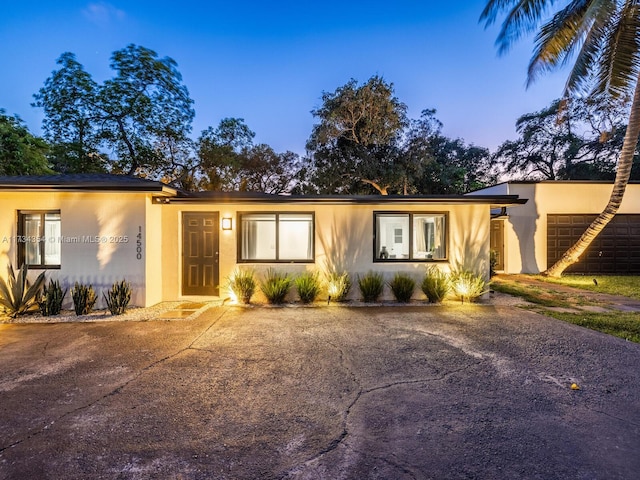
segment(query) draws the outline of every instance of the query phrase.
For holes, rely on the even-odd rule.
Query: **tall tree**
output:
[[[208,190],[261,192],[274,194],[289,193],[296,187],[298,172],[300,168],[298,155],[292,152],[278,153],[266,144],[253,145],[255,134],[244,122],[242,118],[223,118],[216,128],[210,127],[204,131],[198,141],[199,166],[201,187]]]
[[[498,149],[495,155],[505,172],[512,176],[517,175],[529,179],[567,180],[576,179],[612,180],[615,175],[615,166],[622,143],[622,139],[625,127],[622,122],[622,116],[611,107],[597,104],[593,99],[555,100],[547,107],[539,111],[523,115],[516,121],[516,130],[519,135],[518,139],[504,142]]]
[[[0,109],[0,175],[36,175],[54,173],[49,169],[46,155],[49,146],[43,139],[36,137],[30,133],[22,121],[16,116],[7,116],[4,109]]]
[[[223,118],[216,128],[210,127],[203,131],[198,141],[198,153],[200,161],[200,167],[202,174],[202,187],[207,190],[235,190],[239,186],[236,180],[241,163],[241,155],[243,151],[252,147],[255,134],[246,124],[242,118]]]
[[[52,73],[38,93],[34,95],[35,101],[32,106],[41,107],[44,111],[43,130],[44,136],[52,146],[50,158],[54,170],[61,173],[104,172],[106,165],[106,155],[99,152],[100,139],[98,134],[95,98],[98,86],[72,53],[66,52],[57,61],[60,69]]]
[[[440,194],[462,194],[488,185],[496,181],[491,156],[488,149],[466,144],[462,139],[450,139],[441,133],[442,123],[436,119],[434,109],[426,109],[418,120],[411,120],[409,128],[402,143],[402,160],[398,166],[403,178],[403,193]]]
[[[395,166],[398,157],[396,149],[404,128],[407,124],[406,106],[397,99],[394,94],[393,85],[378,76],[374,76],[360,86],[354,78],[333,92],[323,92],[321,106],[311,112],[320,121],[315,125],[306,146],[312,160],[311,174],[313,182],[321,193],[369,193],[372,187],[380,193],[386,194],[399,180]]]
[[[565,94],[586,91],[594,95],[607,95],[616,98],[630,95],[632,100],[628,125],[617,167],[612,193],[604,210],[587,229],[576,243],[565,252],[558,262],[542,273],[554,277],[560,277],[565,269],[578,261],[580,256],[615,215],[620,207],[630,175],[640,133],[640,2],[636,0],[575,0],[562,2],[563,7],[555,10],[549,21],[543,18],[557,2],[553,0],[489,0],[480,17],[490,26],[501,13],[507,12],[497,40],[499,51],[504,52],[517,40],[524,35],[537,29],[536,44],[528,71],[528,84],[532,83],[540,73],[574,61],[565,88]]]
[[[169,57],[159,58],[156,52],[142,46],[130,45],[112,54],[110,66],[116,73],[115,77],[107,80],[101,85],[96,84],[71,53],[64,53],[58,61],[60,69],[54,72],[35,96],[35,105],[43,108],[45,115],[43,126],[47,134],[59,147],[60,153],[68,155],[70,167],[85,160],[100,164],[96,151],[104,149],[114,152],[116,158],[110,161],[109,169],[116,173],[151,175],[161,178],[167,169],[173,169],[172,162],[161,155],[162,149],[157,148],[158,144],[168,141],[176,145],[184,141],[191,128],[194,112],[187,88],[182,83],[182,78],[175,61]]]
[[[156,52],[141,46],[131,45],[113,53],[110,66],[118,73],[115,78],[105,81],[97,95],[98,114],[101,122],[101,137],[117,154],[118,160],[115,165],[117,169],[132,175],[142,168],[162,170],[168,166],[164,159],[157,154],[157,150],[153,148],[154,142],[161,138],[169,138],[174,141],[182,141],[191,130],[191,123],[195,114],[187,89],[182,83],[182,77],[177,68],[177,63],[169,57],[159,58]]]

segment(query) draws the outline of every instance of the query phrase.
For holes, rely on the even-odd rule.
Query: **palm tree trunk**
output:
[[[552,277],[560,277],[565,269],[577,262],[586,249],[616,214],[621,204],[630,175],[634,156],[640,135],[640,76],[636,83],[629,121],[626,132],[621,153],[619,158],[612,192],[608,203],[604,210],[591,224],[576,243],[567,250],[555,264],[541,274]]]

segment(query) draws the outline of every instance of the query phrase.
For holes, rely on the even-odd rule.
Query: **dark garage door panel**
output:
[[[566,271],[577,273],[605,273],[636,274],[640,273],[640,214],[621,214],[614,217],[581,257],[581,261],[571,267]],[[575,243],[597,215],[559,214],[551,215],[547,215],[547,267],[552,266],[568,248]]]

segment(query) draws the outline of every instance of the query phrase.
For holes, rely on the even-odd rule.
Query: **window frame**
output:
[[[25,220],[27,215],[40,215],[40,230],[38,234],[39,241],[38,244],[39,255],[43,263],[45,259],[45,241],[46,215],[51,214],[56,214],[60,216],[60,225],[62,225],[61,211],[57,209],[52,210],[17,210],[17,264],[19,269],[26,261],[26,247],[27,243],[25,232]],[[28,269],[51,269],[53,270],[61,268],[61,259],[59,264],[27,264]],[[60,240],[60,247],[62,242]]]
[[[373,213],[373,240],[372,249],[373,263],[443,263],[449,261],[449,211],[408,211],[404,210],[400,211],[376,210]],[[378,215],[387,215],[408,216],[409,224],[408,238],[409,244],[409,258],[379,258],[377,250],[377,223]],[[445,258],[412,258],[413,254],[414,230],[414,216],[435,216],[440,215],[444,217],[444,232],[445,254]]]
[[[237,263],[249,264],[253,263],[260,264],[267,264],[271,263],[278,264],[306,264],[315,263],[316,249],[316,243],[315,234],[316,230],[315,221],[315,211],[245,211],[237,213],[236,225],[238,225],[237,244]],[[243,217],[252,215],[275,215],[275,250],[276,258],[272,259],[242,259]],[[311,215],[311,259],[279,259],[280,239],[280,215]]]

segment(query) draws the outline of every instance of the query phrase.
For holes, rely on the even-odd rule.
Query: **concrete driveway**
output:
[[[212,308],[194,320],[34,325],[0,325],[0,479],[343,479],[636,479],[640,468],[640,346],[525,311],[506,307],[449,305],[444,307],[366,308]],[[574,381],[581,390],[569,389]]]

